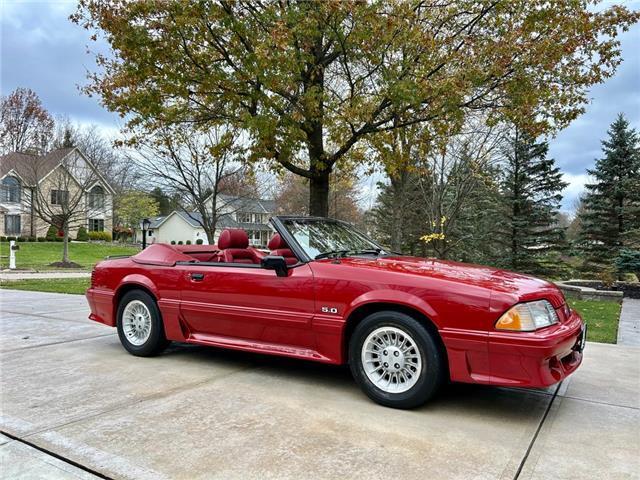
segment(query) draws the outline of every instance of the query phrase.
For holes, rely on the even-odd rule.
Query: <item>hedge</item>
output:
[[[92,232],[88,232],[88,236],[89,240],[93,240],[110,241],[112,240],[112,236],[110,232],[102,231],[103,232],[97,231],[90,231]]]

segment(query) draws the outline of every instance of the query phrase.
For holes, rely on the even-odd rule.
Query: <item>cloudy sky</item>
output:
[[[93,60],[86,52],[89,33],[67,20],[76,7],[74,1],[52,1],[48,2],[30,1],[0,0],[0,92],[5,95],[17,87],[29,87],[38,93],[47,109],[54,115],[65,115],[75,122],[83,124],[97,124],[107,132],[115,134],[121,125],[118,117],[102,108],[97,99],[84,96],[78,90],[78,86],[84,83],[87,70],[93,69]],[[619,112],[624,112],[634,128],[640,129],[640,31],[640,25],[635,25],[631,30],[621,35],[623,63],[614,78],[592,89],[590,103],[585,114],[550,141],[551,156],[556,159],[570,185],[565,191],[564,209],[570,211],[580,193],[587,178],[586,169],[592,167],[596,158],[600,156],[600,140],[605,137],[608,126]],[[640,9],[640,0],[625,2],[629,8]]]

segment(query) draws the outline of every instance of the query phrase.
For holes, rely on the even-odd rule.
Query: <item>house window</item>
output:
[[[4,224],[5,235],[20,235],[21,231],[21,219],[20,215],[5,215],[5,226]]]
[[[246,233],[248,233],[249,241],[250,245],[254,246],[258,246],[262,245],[260,231],[250,231]]]
[[[90,208],[104,208],[104,190],[101,186],[97,185],[90,190],[88,197],[88,204]]]
[[[252,214],[247,212],[238,212],[236,215],[237,221],[241,223],[253,223],[252,220]]]
[[[3,178],[0,193],[0,201],[10,203],[19,203],[21,195],[20,187],[20,183],[17,178],[8,176],[10,177]]]
[[[89,219],[89,231],[93,231],[100,232],[104,231],[104,219]]]
[[[67,190],[51,190],[51,204],[54,205],[63,205],[67,204],[68,200],[69,191]]]

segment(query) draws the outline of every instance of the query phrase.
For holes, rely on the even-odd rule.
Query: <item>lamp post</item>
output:
[[[142,249],[146,249],[147,239],[147,231],[151,223],[149,219],[145,218],[146,219],[143,219],[141,223],[142,231]]]

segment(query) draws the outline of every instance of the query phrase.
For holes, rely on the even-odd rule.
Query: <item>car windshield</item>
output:
[[[362,234],[343,223],[324,219],[284,219],[283,223],[287,229],[305,251],[310,258],[315,259],[334,256],[342,256],[360,254],[378,254],[383,253],[382,248]]]

